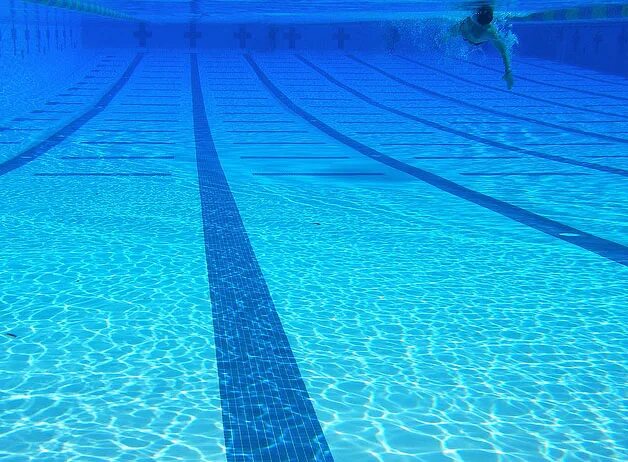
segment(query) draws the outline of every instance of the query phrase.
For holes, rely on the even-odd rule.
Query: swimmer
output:
[[[461,35],[464,40],[474,45],[480,45],[488,41],[492,42],[499,52],[502,58],[504,64],[505,72],[503,76],[509,90],[513,87],[513,79],[510,61],[510,56],[503,37],[499,33],[495,27],[491,25],[493,18],[493,8],[489,5],[482,5],[477,8],[472,16],[466,18],[451,29],[453,35]]]

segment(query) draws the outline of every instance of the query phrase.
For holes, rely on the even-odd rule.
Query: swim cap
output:
[[[474,18],[478,24],[483,25],[487,25],[491,23],[493,19],[493,8],[488,5],[484,5],[477,8],[476,12],[474,14]]]

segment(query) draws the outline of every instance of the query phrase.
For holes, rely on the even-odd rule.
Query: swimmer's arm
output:
[[[462,23],[458,22],[449,27],[449,35],[450,37],[454,37],[460,35],[460,30],[461,24]]]
[[[510,55],[506,46],[502,38],[492,26],[489,32],[492,42],[499,52],[502,58],[505,72],[503,78],[507,82],[509,90],[512,88],[513,82],[511,66],[511,62]]]

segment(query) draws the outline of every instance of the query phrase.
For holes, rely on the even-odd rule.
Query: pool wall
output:
[[[332,24],[143,24],[86,19],[83,25],[82,35],[83,45],[88,48],[115,47],[144,47],[148,49],[238,49],[267,52],[277,50],[306,50],[399,52],[417,51],[426,52],[433,48],[433,36],[440,30],[434,22],[419,24],[412,22],[367,22]],[[520,38],[515,53],[523,56],[543,58],[620,75],[628,75],[628,20],[609,20],[605,21],[575,22],[566,21],[526,23],[517,21],[513,25],[513,32]],[[484,47],[486,54],[493,54],[494,50],[490,47]]]
[[[258,51],[291,50],[366,51],[393,52],[430,51],[439,27],[435,21],[360,22],[336,24],[163,24],[138,23],[83,14],[69,10],[10,0],[0,6],[0,63],[4,69],[15,66],[23,67],[31,56],[50,56],[61,53],[71,55],[83,48],[208,49],[238,49]],[[605,20],[569,20],[515,21],[512,27],[519,40],[515,53],[521,56],[542,58],[624,76],[628,76],[628,19],[619,17]],[[44,62],[53,71],[58,65],[58,61]],[[493,47],[484,47],[485,53],[494,54]],[[21,72],[27,78],[38,73]],[[37,67],[42,64],[38,57]]]
[[[524,56],[530,56],[598,70],[604,72],[628,76],[628,20],[619,20],[615,21],[523,23],[517,24],[512,28],[519,38],[518,53]]]

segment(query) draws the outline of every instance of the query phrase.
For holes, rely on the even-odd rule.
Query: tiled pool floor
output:
[[[209,461],[618,461],[628,458],[625,436],[627,263],[628,80],[547,62],[519,57],[514,91],[505,91],[497,61],[466,62],[424,56],[315,54],[171,54],[110,52],[96,56],[91,72],[27,113],[7,108],[0,124],[0,203],[2,350],[0,461],[204,460]]]

